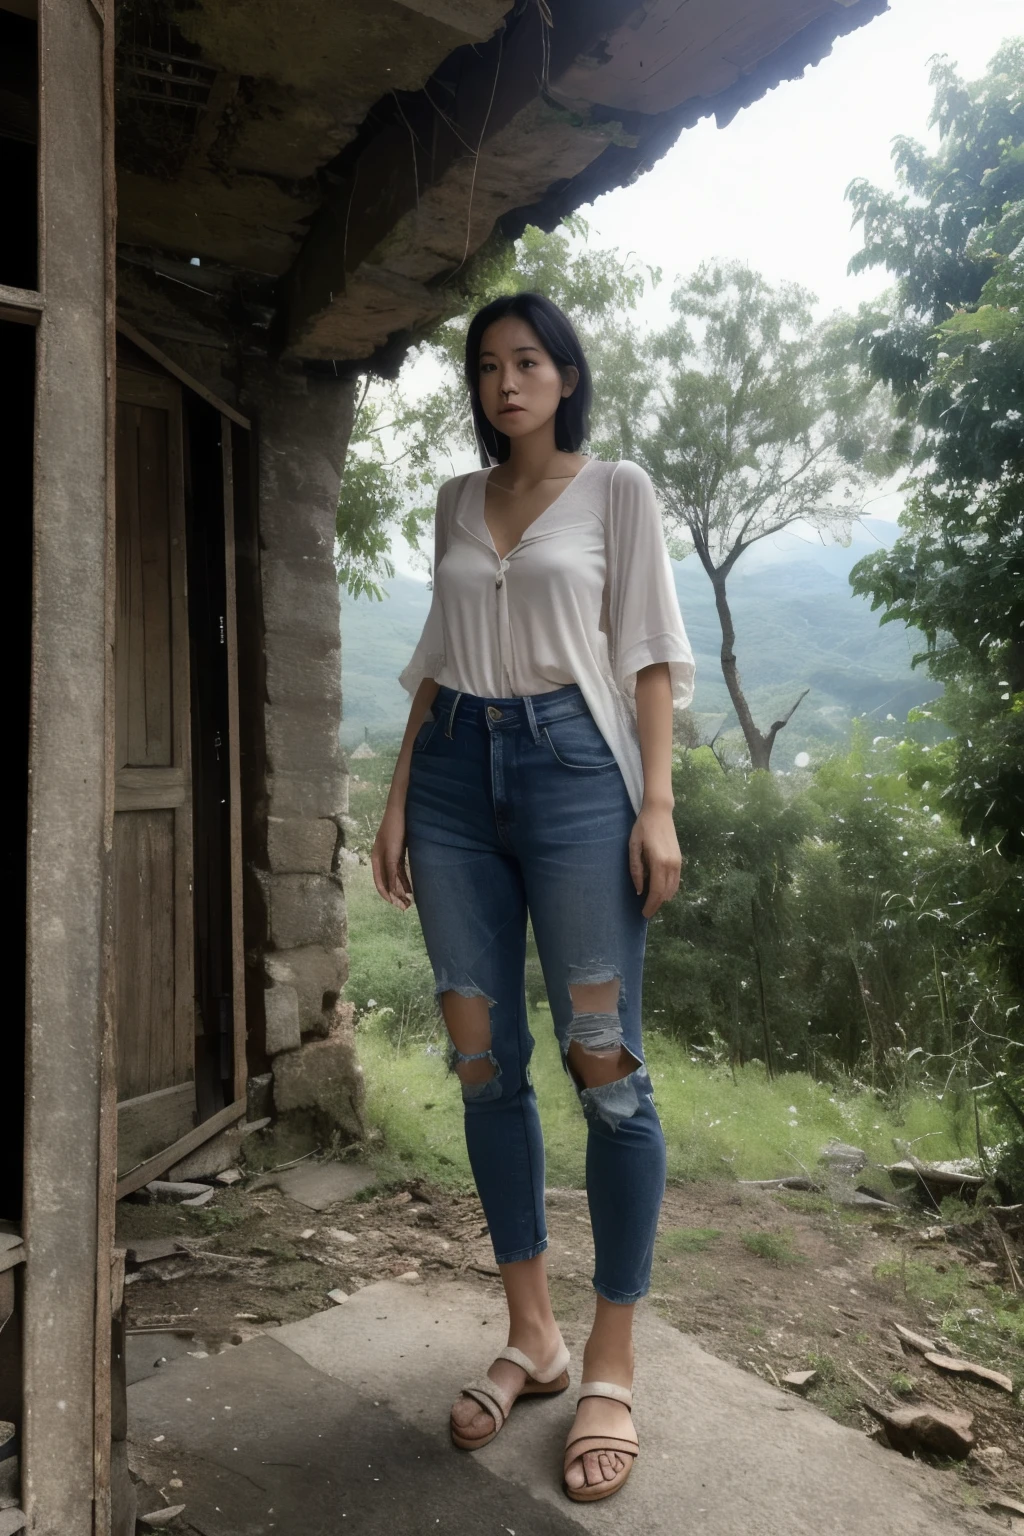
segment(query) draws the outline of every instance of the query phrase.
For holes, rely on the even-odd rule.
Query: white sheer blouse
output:
[[[526,530],[518,544],[501,560],[483,518],[487,469],[456,477],[441,486],[437,501],[432,605],[416,650],[398,680],[411,695],[426,677],[463,693],[498,699],[534,695],[576,682],[619,765],[635,811],[641,810],[643,774],[636,720],[635,689],[637,671],[653,663],[668,662],[675,708],[684,708],[693,698],[694,661],[680,612],[654,487],[645,471],[630,461],[611,463],[591,458],[553,503]]]

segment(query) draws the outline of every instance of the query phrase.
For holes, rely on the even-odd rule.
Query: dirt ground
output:
[[[972,1411],[976,1448],[965,1463],[933,1461],[936,1478],[956,1505],[984,1503],[997,1491],[1024,1496],[1024,1418],[1017,1392],[1024,1384],[1024,1355],[1011,1334],[971,1320],[972,1301],[991,1306],[1001,1287],[1012,1315],[1014,1282],[996,1225],[948,1224],[938,1237],[935,1212],[890,1216],[845,1209],[820,1196],[754,1189],[725,1182],[672,1186],[666,1194],[649,1305],[710,1352],[776,1383],[790,1370],[817,1370],[806,1396],[825,1412],[868,1433],[879,1431],[863,1404],[929,1403]],[[204,1209],[121,1202],[118,1233],[121,1244],[158,1236],[174,1237],[183,1251],[133,1270],[127,1293],[135,1350],[152,1341],[154,1362],[174,1352],[215,1352],[274,1326],[334,1305],[327,1293],[336,1287],[349,1294],[376,1279],[451,1274],[488,1288],[500,1284],[476,1196],[449,1193],[414,1181],[315,1213],[272,1188],[227,1187]],[[584,1192],[549,1190],[550,1273],[557,1312],[565,1322],[583,1319],[591,1304],[591,1242]],[[938,1341],[940,1349],[1001,1370],[1014,1378],[1015,1393],[945,1375],[899,1341],[896,1322]],[[942,1294],[956,1288],[958,1312],[945,1311]]]

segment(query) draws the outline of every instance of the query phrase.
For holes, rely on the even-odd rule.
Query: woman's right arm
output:
[[[404,911],[411,903],[413,895],[406,857],[405,805],[408,786],[413,742],[437,696],[439,685],[434,679],[426,678],[420,684],[413,698],[406,728],[391,782],[384,813],[371,853],[371,863],[375,886],[382,898]]]

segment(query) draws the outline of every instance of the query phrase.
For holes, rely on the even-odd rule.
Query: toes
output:
[[[605,1480],[603,1470],[601,1466],[601,1453],[591,1452],[585,1454],[582,1459],[586,1482],[591,1485],[600,1483]]]
[[[575,1490],[581,1489],[587,1482],[582,1460],[576,1458],[566,1470],[565,1479],[567,1486]]]
[[[452,1422],[461,1434],[469,1438],[479,1438],[490,1433],[494,1427],[494,1419],[479,1404],[467,1398],[460,1398],[453,1406],[451,1412]]]

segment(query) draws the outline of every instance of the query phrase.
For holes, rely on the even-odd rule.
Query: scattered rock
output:
[[[988,1512],[1024,1516],[1024,1504],[1008,1495],[999,1494],[986,1501],[984,1506]]]
[[[186,1508],[185,1504],[178,1504],[137,1516],[138,1524],[148,1529],[152,1528],[157,1529],[170,1526],[173,1522]]]
[[[138,1273],[141,1278],[146,1279],[158,1280],[166,1282],[183,1278],[193,1273],[194,1265],[190,1257],[183,1254],[179,1258],[161,1259],[147,1263]]]
[[[917,1234],[917,1241],[922,1242],[929,1243],[947,1240],[947,1233],[945,1227],[938,1225],[933,1225],[921,1229]]]
[[[208,1187],[198,1194],[193,1197],[180,1201],[180,1205],[194,1208],[204,1206],[212,1200],[215,1192],[212,1187]]]
[[[277,1187],[289,1198],[313,1210],[322,1211],[335,1204],[352,1199],[355,1194],[375,1181],[375,1175],[364,1166],[354,1163],[324,1162],[305,1162],[293,1168],[266,1174],[257,1179],[251,1187],[258,1188],[270,1186]]]
[[[219,1173],[215,1177],[217,1183],[227,1186],[233,1185],[241,1181],[242,1177],[241,1171],[236,1167],[231,1167]]]
[[[862,1171],[869,1161],[866,1153],[858,1147],[837,1141],[831,1141],[820,1153],[819,1161],[827,1164],[836,1171],[853,1176]]]
[[[190,1182],[155,1180],[145,1186],[147,1191],[154,1200],[181,1203],[212,1191],[208,1185]]]
[[[961,1375],[978,1382],[995,1386],[1012,1394],[1013,1390],[1013,1380],[1004,1374],[981,1365],[928,1350],[923,1357],[935,1367],[944,1371]]]
[[[304,1229],[300,1234],[300,1241],[307,1241],[315,1236],[315,1229],[310,1228],[308,1229]]]
[[[332,1301],[336,1304],[342,1304],[348,1300],[348,1293],[339,1288],[335,1288],[327,1293],[328,1299]]]
[[[936,1342],[929,1339],[896,1322],[893,1326],[900,1340],[922,1354],[926,1354],[936,1349]]]
[[[976,1450],[974,1454],[974,1460],[981,1463],[986,1469],[994,1473],[1002,1471],[1005,1465],[1006,1452],[1002,1448],[994,1446],[986,1446]]]
[[[818,1371],[813,1370],[796,1371],[787,1373],[781,1378],[783,1384],[801,1392],[805,1391],[817,1379]]]
[[[899,1212],[901,1208],[893,1203],[870,1191],[858,1188],[848,1197],[848,1203],[856,1206],[865,1207],[894,1212]]]
[[[394,1277],[399,1282],[412,1284],[422,1282],[422,1277],[419,1272],[412,1270]]]
[[[357,1235],[343,1229],[331,1228],[327,1230],[327,1237],[333,1241],[348,1244],[354,1243],[358,1241]]]
[[[155,1237],[131,1240],[126,1249],[126,1262],[133,1266],[140,1266],[177,1255],[185,1251],[174,1237]]]
[[[789,1176],[772,1179],[752,1180],[737,1180],[740,1186],[763,1188],[777,1188],[788,1189],[805,1192],[817,1192],[821,1190],[822,1185],[805,1176]]]
[[[922,1450],[959,1460],[967,1459],[975,1443],[971,1427],[974,1415],[964,1411],[943,1409],[931,1404],[880,1409],[865,1401],[863,1406],[883,1425],[887,1439],[892,1448],[908,1456]]]

